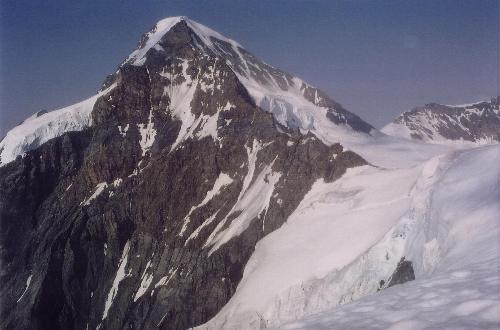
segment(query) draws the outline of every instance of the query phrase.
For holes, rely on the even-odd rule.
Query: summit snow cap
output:
[[[135,65],[143,65],[146,59],[147,52],[152,48],[160,49],[162,48],[158,44],[164,35],[166,34],[176,25],[183,22],[202,40],[204,44],[212,50],[217,52],[212,40],[212,38],[229,43],[235,47],[242,47],[240,44],[203,25],[192,20],[185,16],[178,16],[174,17],[169,17],[161,20],[156,23],[152,30],[145,34],[138,48],[133,52],[130,55],[125,62],[129,62]]]

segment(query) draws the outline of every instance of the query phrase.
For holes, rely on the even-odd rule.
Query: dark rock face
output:
[[[151,49],[143,66],[124,63],[115,74],[106,79],[105,86],[117,86],[98,100],[92,112],[93,126],[86,131],[69,133],[52,140],[0,169],[0,233],[1,237],[0,310],[1,327],[7,329],[154,329],[185,329],[205,322],[217,313],[233,294],[256,243],[264,236],[280,227],[295,209],[317,178],[332,181],[341,176],[347,168],[366,164],[364,160],[352,152],[344,152],[341,145],[326,146],[314,136],[282,126],[268,113],[257,107],[226,61],[204,47],[198,37],[183,21],[166,33],[159,43],[163,50]]]
[[[462,106],[450,106],[433,103],[420,107],[404,113],[392,123],[403,126],[409,130],[411,138],[419,140],[435,140],[444,139],[454,141],[461,140],[475,142],[496,142],[500,141],[500,97],[492,98],[490,102],[482,102],[474,104]]]
[[[403,257],[399,262],[396,268],[396,269],[389,279],[387,287],[390,287],[395,285],[402,284],[409,281],[415,280],[414,270],[413,269],[412,262],[407,260]]]
[[[335,107],[336,111],[328,111],[326,117],[336,124],[346,124],[355,130],[368,134],[374,128],[365,122],[358,116],[345,110],[342,106],[339,105]]]

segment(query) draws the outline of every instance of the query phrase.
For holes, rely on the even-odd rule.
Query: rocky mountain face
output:
[[[263,63],[236,43],[192,21],[182,17],[163,20],[144,36],[138,48],[105,82],[100,93],[76,109],[43,114],[23,123],[2,141],[2,166],[0,170],[1,263],[0,310],[1,327],[7,329],[186,329],[206,322],[227,303],[242,277],[244,267],[259,240],[284,224],[316,180],[334,181],[349,168],[367,164],[361,157],[337,144],[326,145],[315,133],[325,120],[358,134],[368,134],[372,127],[316,89],[297,78]]]
[[[451,106],[432,103],[421,107],[417,107],[409,111],[402,114],[391,123],[382,129],[384,133],[397,136],[429,142],[457,142],[461,141],[477,143],[494,143],[500,141],[500,97],[492,98],[490,102],[481,102],[472,104]]]

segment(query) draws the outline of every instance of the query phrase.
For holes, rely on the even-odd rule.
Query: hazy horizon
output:
[[[163,17],[185,15],[237,41],[265,62],[298,76],[323,90],[347,109],[379,128],[403,111],[427,103],[459,104],[488,99],[498,94],[499,32],[499,6],[497,1],[365,1],[293,1],[253,2],[249,5],[243,2],[221,1],[195,3],[191,1],[148,2],[114,1],[94,4],[57,1],[30,1],[2,2],[0,30],[1,114],[0,136],[31,114],[42,109],[52,110],[72,104],[91,96],[135,47],[143,34]]]

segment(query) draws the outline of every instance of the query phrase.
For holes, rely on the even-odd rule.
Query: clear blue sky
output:
[[[160,19],[169,16],[185,15],[236,40],[266,62],[294,74],[319,87],[344,106],[378,127],[393,119],[399,113],[417,105],[432,102],[454,104],[486,99],[498,93],[499,33],[499,0],[423,0],[279,1],[138,1],[95,1],[1,0],[0,17],[1,39],[0,58],[1,100],[0,135],[32,113],[42,109],[54,109],[85,99],[97,90],[107,74],[114,72],[117,66],[135,47],[141,36]]]

